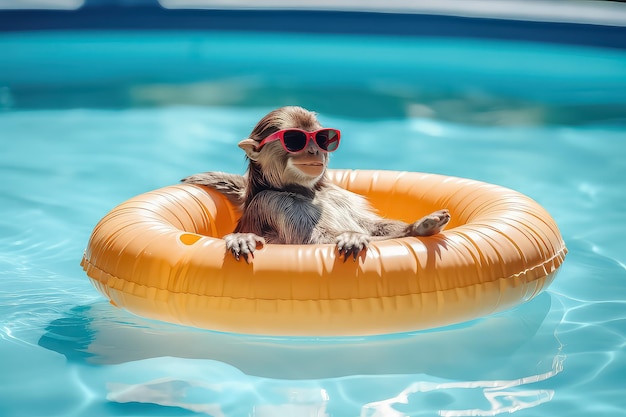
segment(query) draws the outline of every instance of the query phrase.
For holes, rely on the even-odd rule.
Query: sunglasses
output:
[[[326,128],[311,132],[298,129],[288,129],[280,130],[270,135],[261,141],[258,148],[259,149],[268,143],[279,140],[286,151],[290,153],[296,153],[305,149],[312,138],[319,148],[325,152],[332,152],[338,149],[340,141],[340,130]]]

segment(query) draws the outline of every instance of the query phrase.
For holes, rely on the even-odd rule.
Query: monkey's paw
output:
[[[351,255],[355,261],[361,252],[365,251],[370,241],[370,236],[362,233],[354,232],[344,232],[336,237],[336,246],[340,256],[344,256],[344,263]]]
[[[265,245],[265,239],[253,233],[233,233],[224,236],[226,247],[238,261],[239,261],[242,256],[247,263],[249,263],[250,259],[254,258],[254,251],[259,248]]]
[[[430,214],[424,217],[410,226],[409,232],[411,236],[430,236],[441,232],[449,222],[451,217],[449,212],[447,209],[443,209]]]

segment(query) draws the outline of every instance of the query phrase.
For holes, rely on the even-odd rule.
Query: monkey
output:
[[[183,182],[208,186],[224,194],[229,201],[241,209],[242,214],[233,232],[223,237],[227,248],[238,261],[242,256],[248,264],[254,257],[254,252],[267,244],[335,244],[340,257],[345,261],[351,257],[356,261],[372,241],[412,236],[430,236],[441,232],[450,221],[450,212],[446,209],[438,210],[411,224],[379,216],[364,197],[331,183],[327,176],[329,154],[339,147],[340,131],[322,127],[316,113],[297,106],[287,106],[271,111],[258,122],[249,136],[239,143],[249,164],[245,176],[212,171],[183,178]]]

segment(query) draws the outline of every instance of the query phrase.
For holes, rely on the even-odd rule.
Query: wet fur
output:
[[[336,244],[338,250],[346,259],[351,256],[355,258],[366,248],[370,241],[409,236],[424,236],[441,232],[450,219],[447,210],[438,211],[412,224],[380,217],[374,212],[365,198],[335,185],[329,182],[326,175],[329,153],[321,153],[324,163],[324,172],[317,178],[305,175],[293,165],[293,156],[289,156],[278,142],[267,143],[259,152],[255,147],[261,140],[279,129],[296,128],[312,131],[321,127],[313,113],[299,107],[285,107],[271,112],[258,123],[249,137],[239,144],[245,150],[250,162],[246,176],[214,172],[198,174],[185,178],[184,182],[206,185],[224,193],[228,199],[242,208],[242,215],[233,233],[224,237],[227,247],[238,260],[241,255],[247,262],[258,247],[266,243],[285,244]]]

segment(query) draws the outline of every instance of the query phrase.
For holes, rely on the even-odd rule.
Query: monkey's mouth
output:
[[[294,163],[294,164],[299,170],[308,175],[314,176],[318,176],[323,172],[324,166],[323,162],[313,161],[308,162]]]

